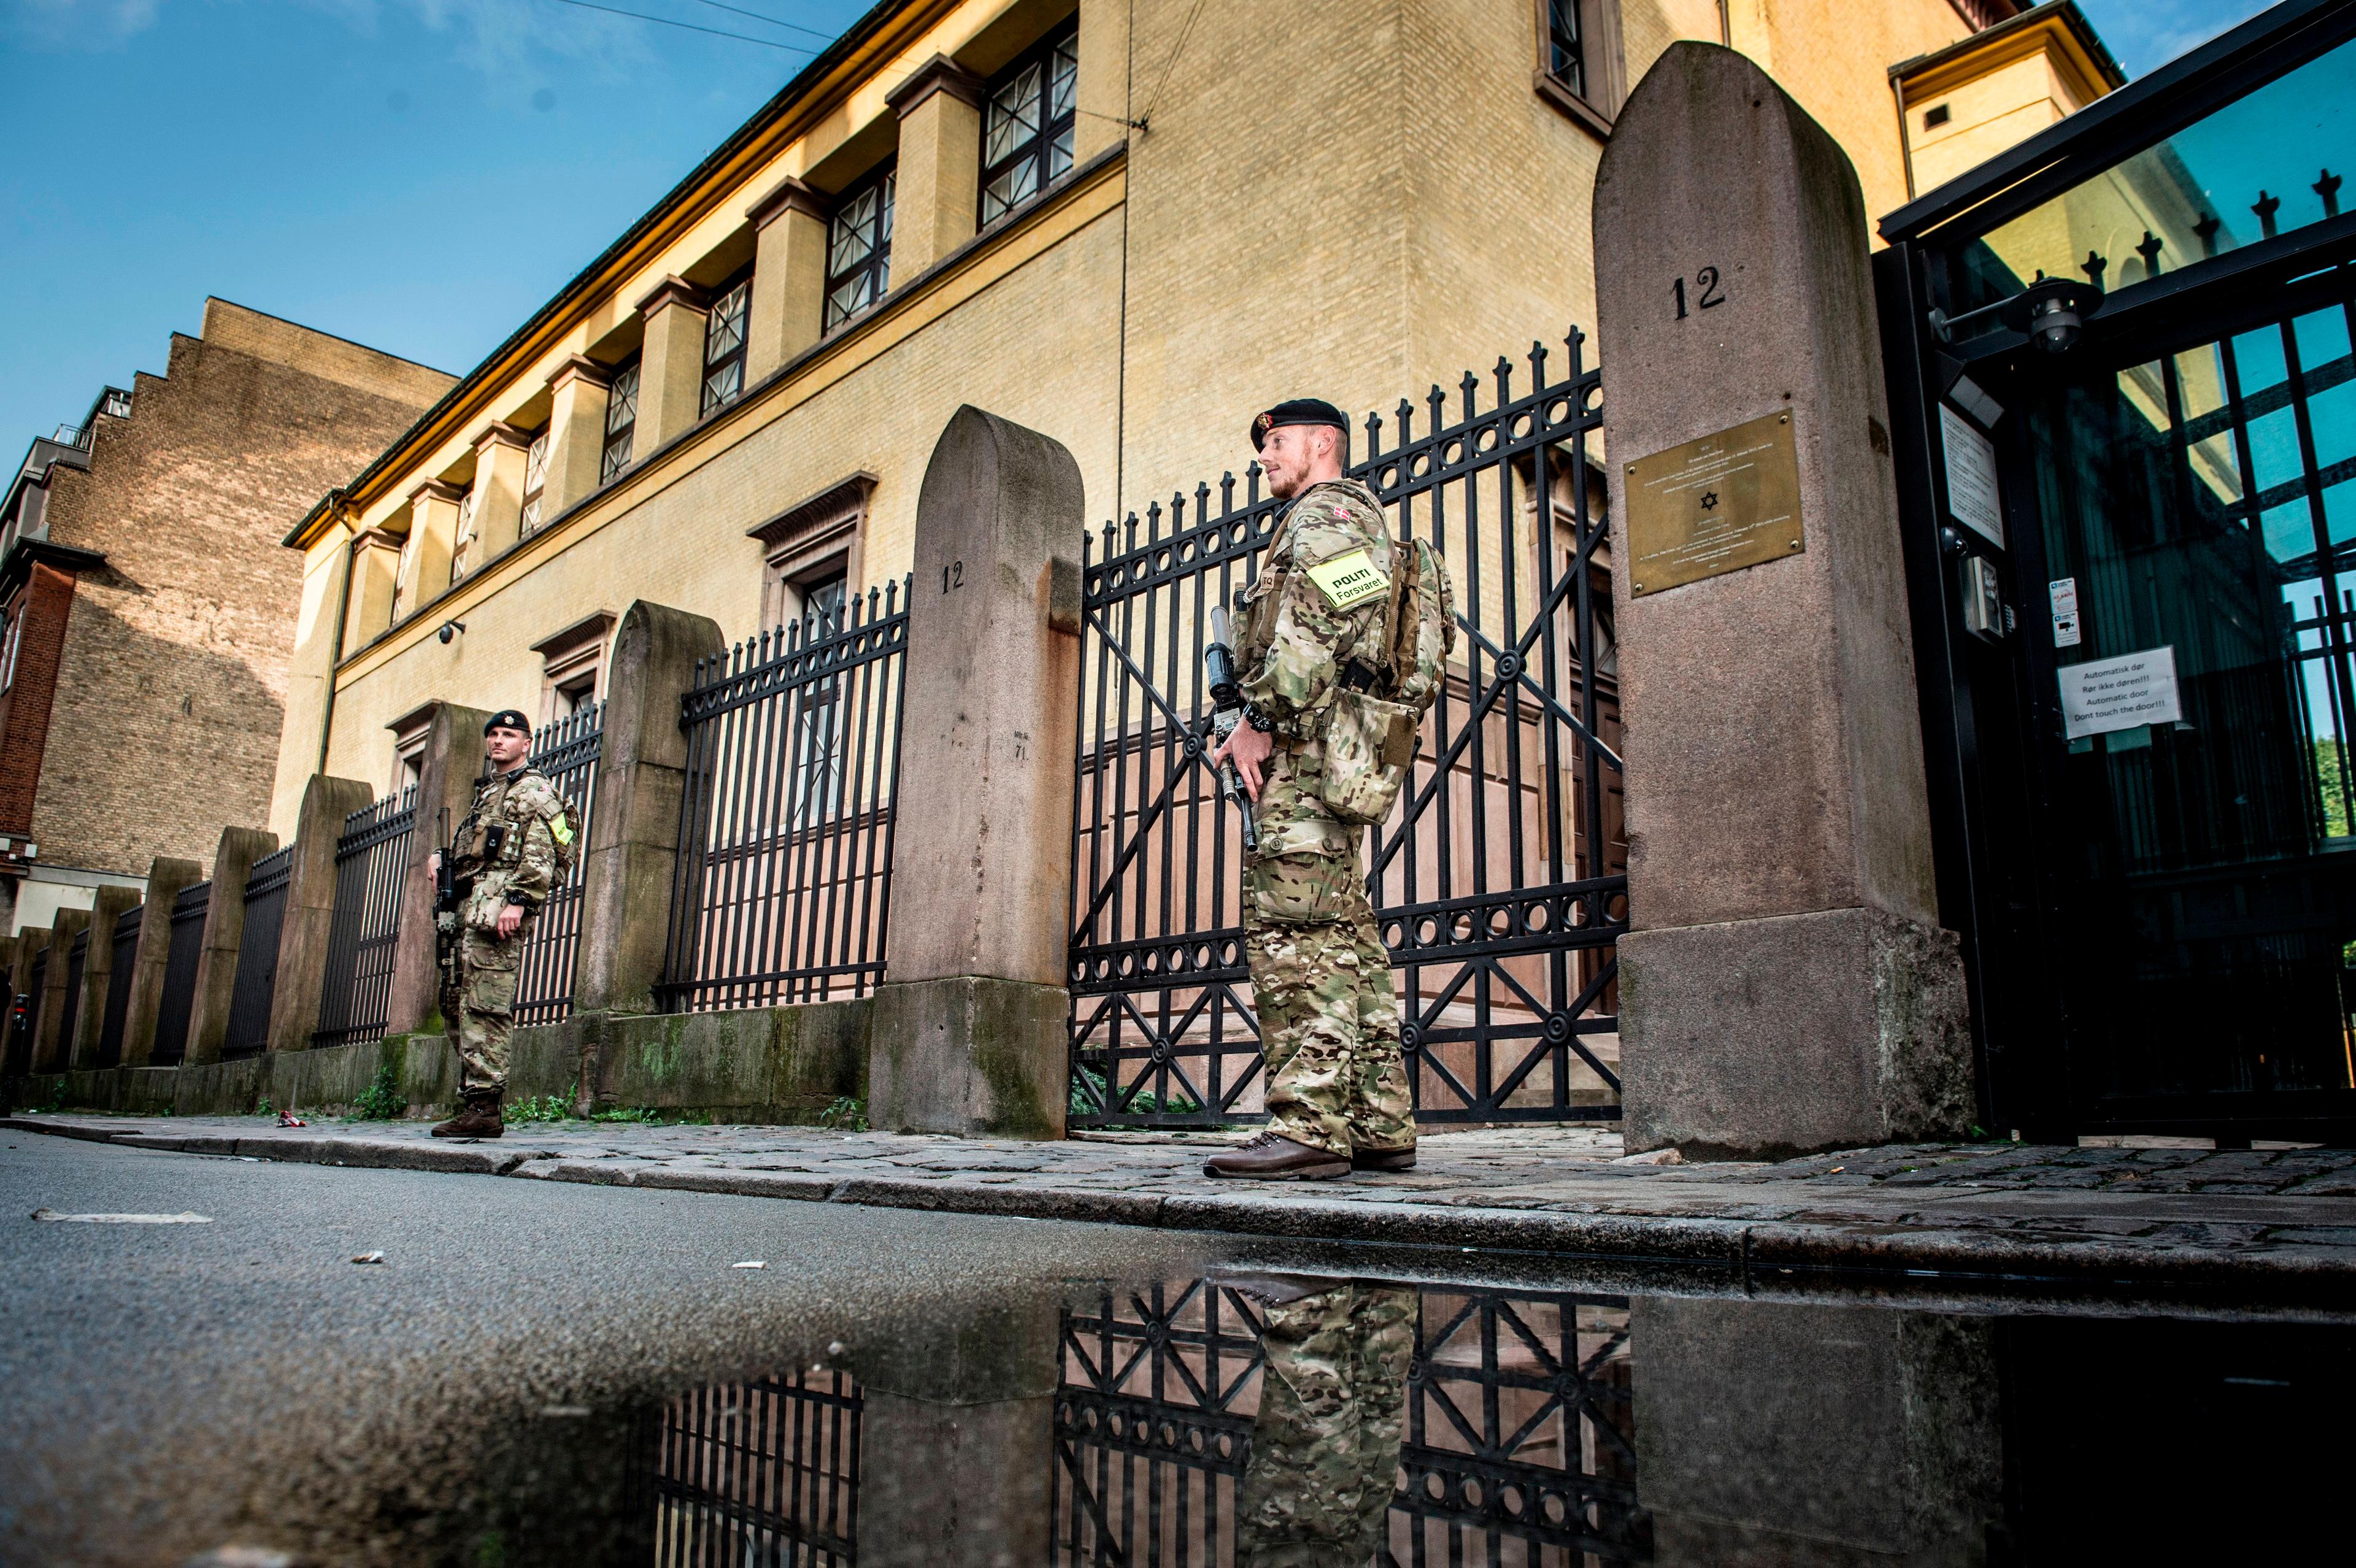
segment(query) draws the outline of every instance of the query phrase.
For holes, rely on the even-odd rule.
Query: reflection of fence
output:
[[[150,1057],[152,1066],[176,1065],[185,1059],[204,928],[210,903],[211,883],[207,880],[184,889],[176,896],[170,914],[169,938],[164,982],[158,1006],[156,1031]]]
[[[1650,1561],[1651,1522],[1636,1500],[1626,1300],[1618,1297],[1428,1290],[1418,1299],[1403,1410],[1339,1412],[1344,1420],[1382,1426],[1396,1414],[1401,1439],[1387,1523],[1375,1564],[1561,1564]],[[1051,1559],[1057,1563],[1236,1562],[1237,1509],[1249,1484],[1260,1417],[1264,1305],[1208,1280],[1104,1296],[1094,1314],[1066,1313],[1062,1328],[1062,1373],[1054,1412]]]
[[[254,861],[243,891],[244,911],[241,939],[234,980],[229,1022],[222,1052],[224,1060],[255,1054],[267,1048],[284,908],[296,845],[291,844]]]
[[[144,909],[141,904],[120,913],[110,938],[112,950],[108,988],[104,1000],[97,1052],[97,1066],[105,1070],[121,1064],[123,1035],[134,981]]]
[[[389,1019],[394,959],[415,809],[415,787],[411,787],[348,816],[336,851],[336,899],[328,942],[327,969],[315,1045],[334,1046],[378,1039]]]
[[[1549,354],[1534,346],[1523,394],[1502,359],[1490,389],[1468,372],[1452,399],[1434,387],[1422,411],[1402,401],[1386,449],[1384,421],[1369,419],[1361,476],[1383,500],[1397,536],[1426,538],[1441,550],[1458,591],[1460,645],[1398,809],[1371,837],[1370,886],[1406,1005],[1404,1032],[1419,1118],[1428,1121],[1570,1120],[1617,1116],[1615,940],[1627,920],[1609,551],[1597,475],[1601,383],[1572,335],[1566,374],[1549,380]],[[1251,467],[1239,496],[1232,475],[1089,541],[1085,570],[1070,974],[1073,1121],[1214,1125],[1258,1114],[1258,1047],[1235,904],[1240,833],[1219,798],[1197,736],[1208,709],[1200,659],[1209,612],[1254,579],[1283,511]]]
[[[688,741],[687,778],[661,997],[667,1010],[749,1008],[866,993],[881,982],[884,968],[907,620],[904,582],[851,601],[840,624],[820,617],[751,639],[701,667],[680,712]]]
[[[536,734],[529,763],[542,772],[569,804],[576,850],[572,872],[562,885],[552,890],[521,948],[514,1016],[518,1024],[551,1023],[562,1019],[571,1013],[581,919],[582,877],[602,746],[603,703],[597,703],[541,728]]]
[[[91,933],[86,925],[75,933],[69,945],[67,976],[59,1040],[58,1061],[70,1066],[76,1032],[79,1024]]]
[[[843,1373],[817,1371],[706,1388],[669,1402],[640,1420],[630,1470],[631,1512],[653,1514],[655,1568],[814,1568],[855,1563],[862,1396],[858,1385]]]

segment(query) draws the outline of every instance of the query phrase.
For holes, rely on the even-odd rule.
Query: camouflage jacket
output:
[[[1363,830],[1333,819],[1317,795],[1324,758],[1324,720],[1342,673],[1355,656],[1374,661],[1385,633],[1395,545],[1381,504],[1368,486],[1355,479],[1344,479],[1314,485],[1290,506],[1254,583],[1242,593],[1243,626],[1238,652],[1241,695],[1248,705],[1270,721],[1278,750],[1270,759],[1256,816],[1262,856],[1299,852],[1353,853]]]
[[[521,905],[529,918],[535,915],[556,883],[560,843],[569,845],[576,829],[569,807],[545,774],[527,764],[505,774],[495,773],[479,784],[471,809],[457,829],[454,867],[462,883],[472,882],[460,911],[461,924],[477,930],[493,930],[505,905]]]

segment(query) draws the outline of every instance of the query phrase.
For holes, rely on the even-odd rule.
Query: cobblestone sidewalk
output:
[[[195,1154],[468,1173],[1283,1236],[1721,1264],[1748,1268],[1830,1266],[2039,1277],[2345,1286],[2356,1275],[2356,1150],[2068,1147],[2007,1144],[1892,1146],[1776,1163],[1653,1164],[1623,1160],[1617,1135],[1581,1127],[1427,1133],[1417,1171],[1312,1184],[1239,1184],[1205,1179],[1200,1162],[1223,1137],[1100,1136],[1051,1145],[787,1127],[564,1123],[518,1125],[498,1142],[450,1145],[429,1138],[423,1123],[333,1122],[284,1129],[262,1117],[152,1118],[42,1114],[0,1119],[7,1128]]]

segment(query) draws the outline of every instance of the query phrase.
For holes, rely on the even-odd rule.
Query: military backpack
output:
[[[1353,824],[1379,824],[1388,817],[1419,746],[1421,720],[1440,694],[1457,633],[1453,589],[1443,560],[1430,541],[1416,539],[1395,544],[1393,580],[1380,635],[1374,639],[1375,662],[1355,657],[1347,665],[1328,716],[1320,799],[1337,818]]]

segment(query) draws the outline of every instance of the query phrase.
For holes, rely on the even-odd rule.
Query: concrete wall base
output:
[[[550,1097],[594,1109],[636,1108],[758,1125],[814,1124],[836,1099],[865,1097],[872,999],[798,1007],[685,1015],[584,1015],[560,1023],[518,1029],[510,1045],[509,1102]],[[248,1114],[266,1099],[275,1108],[347,1115],[389,1067],[414,1117],[443,1116],[455,1108],[457,1061],[443,1035],[390,1035],[380,1041],[298,1051],[278,1051],[209,1064],[44,1074],[8,1081],[3,1099],[8,1105],[191,1115]]]
[[[1066,1077],[1069,997],[1062,987],[969,976],[883,986],[876,994],[869,1074],[872,1090],[870,1122],[879,1129],[1050,1140],[1063,1137],[1067,1104]]]
[[[1890,1141],[1921,1141],[1966,1136],[1974,1105],[1965,991],[1955,934],[1882,912],[1848,909],[1628,933],[1619,942],[1626,1139],[1631,1153],[1675,1145],[1691,1157],[1769,1158]]]

